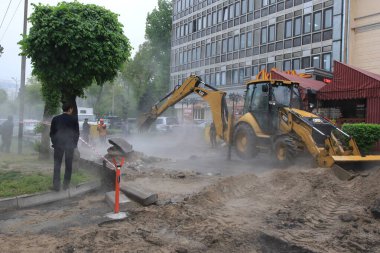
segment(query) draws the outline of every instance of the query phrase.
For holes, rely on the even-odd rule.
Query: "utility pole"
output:
[[[19,118],[19,122],[18,143],[18,154],[21,154],[22,152],[23,130],[24,112],[24,103],[25,85],[25,81],[26,61],[26,56],[22,56],[21,61],[21,79],[19,96],[20,98]],[[23,32],[23,36],[26,36],[27,30],[27,22],[28,4],[28,0],[25,0],[24,7],[24,15]]]

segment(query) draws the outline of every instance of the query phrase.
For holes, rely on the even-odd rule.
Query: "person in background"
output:
[[[106,143],[107,129],[107,128],[106,124],[105,124],[103,119],[100,119],[99,124],[97,126],[97,130],[99,133],[100,142],[102,143]]]
[[[54,164],[53,185],[52,189],[56,191],[60,190],[61,183],[60,176],[60,172],[63,155],[65,155],[65,169],[63,185],[63,189],[66,190],[69,186],[71,178],[74,150],[77,146],[79,138],[79,124],[77,118],[72,115],[74,109],[73,105],[69,103],[62,104],[63,113],[53,118],[51,124],[50,131],[50,135],[51,141],[53,145],[54,151]]]
[[[90,143],[89,142],[90,126],[88,122],[88,118],[85,118],[84,122],[82,126],[82,133],[83,139],[86,143]]]
[[[11,142],[12,142],[13,130],[14,125],[13,122],[13,118],[12,116],[8,116],[8,119],[1,125],[0,130],[1,135],[2,139],[2,144],[0,150],[4,152],[8,153],[10,152]]]
[[[210,126],[210,130],[209,135],[210,133],[210,139],[212,148],[215,148],[216,146],[216,130],[214,122],[212,122]]]

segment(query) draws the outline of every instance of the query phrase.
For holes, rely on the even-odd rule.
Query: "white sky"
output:
[[[11,80],[16,79],[20,83],[21,57],[18,55],[20,51],[17,41],[21,40],[21,35],[23,31],[23,22],[24,4],[25,0],[0,0],[0,25],[3,19],[9,3],[11,3],[0,30],[0,43],[4,48],[2,56],[0,58],[0,80]],[[90,3],[105,7],[115,13],[119,14],[119,22],[124,25],[124,33],[129,40],[133,48],[132,57],[138,49],[139,45],[145,41],[144,37],[145,33],[145,26],[147,14],[153,10],[157,5],[158,0],[80,0],[77,2],[86,3]],[[62,1],[56,0],[28,0],[28,16],[32,13],[33,9],[30,3],[37,3],[48,4],[53,6]],[[30,61],[27,60],[26,78],[30,77],[31,71]],[[28,23],[28,32],[31,25]],[[74,0],[66,0],[66,2],[71,2]],[[11,16],[14,16],[13,21]]]

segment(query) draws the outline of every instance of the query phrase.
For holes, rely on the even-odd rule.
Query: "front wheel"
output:
[[[258,151],[256,146],[257,142],[257,138],[251,127],[247,124],[246,123],[242,123],[237,126],[234,132],[233,140],[237,155],[242,159],[248,159],[252,158],[256,156]]]
[[[296,152],[297,148],[294,140],[290,137],[286,136],[283,136],[276,139],[273,146],[274,154],[278,165],[282,167],[286,167],[291,165],[294,164],[295,160]]]

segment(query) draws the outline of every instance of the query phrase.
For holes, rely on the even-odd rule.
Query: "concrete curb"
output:
[[[98,180],[77,185],[77,186],[73,187],[68,188],[70,189],[64,191],[54,192],[53,191],[33,194],[27,195],[21,195],[16,197],[0,199],[0,209],[1,211],[9,209],[13,209],[29,207],[48,203],[77,196],[81,194],[89,192],[98,188],[101,186],[101,182]]]

